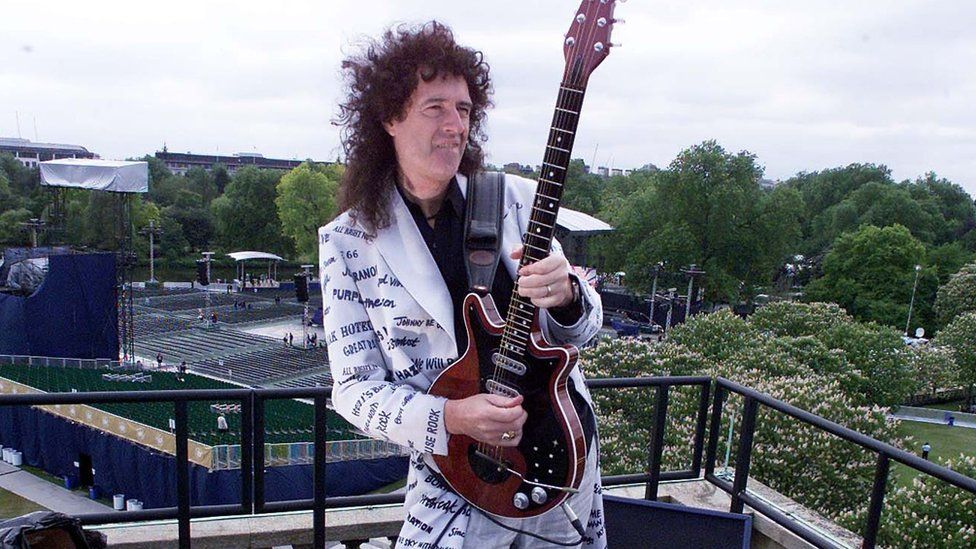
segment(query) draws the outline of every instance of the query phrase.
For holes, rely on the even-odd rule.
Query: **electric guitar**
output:
[[[502,320],[490,295],[468,294],[461,307],[468,335],[468,346],[462,357],[442,372],[429,389],[430,394],[458,400],[484,392],[512,397],[524,394],[523,406],[528,415],[518,447],[493,446],[462,435],[451,435],[447,456],[433,456],[448,485],[476,508],[501,517],[522,518],[538,516],[559,505],[580,488],[587,452],[582,425],[570,397],[569,374],[577,364],[578,352],[574,346],[553,346],[544,340],[538,322],[538,312],[529,299],[519,296],[517,280],[506,318]],[[527,231],[523,237],[524,251],[520,266],[536,262],[549,255],[562,192],[589,74],[609,55],[615,0],[583,0],[564,39],[565,66]]]

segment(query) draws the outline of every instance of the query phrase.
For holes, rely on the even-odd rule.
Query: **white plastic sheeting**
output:
[[[95,159],[59,159],[39,163],[41,174],[41,184],[47,186],[75,188],[124,193],[147,193],[149,189],[148,163],[140,161],[114,161]]]

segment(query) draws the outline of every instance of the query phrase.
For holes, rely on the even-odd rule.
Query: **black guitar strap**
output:
[[[504,190],[504,172],[479,172],[468,179],[466,202],[464,242],[464,253],[470,291],[486,296],[491,289],[498,263],[501,243],[501,227]]]

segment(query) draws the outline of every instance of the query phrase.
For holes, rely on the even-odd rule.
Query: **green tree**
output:
[[[187,189],[193,193],[199,198],[199,202],[196,206],[204,208],[209,208],[211,202],[218,194],[217,188],[212,175],[202,168],[196,167],[189,170],[185,175],[186,185]]]
[[[969,394],[967,401],[968,405],[973,405],[974,389],[976,385],[976,336],[976,312],[964,312],[955,317],[937,336],[934,341],[935,344],[946,346],[952,350],[953,357],[958,367],[958,382],[967,388]]]
[[[336,196],[342,173],[341,167],[334,165],[319,167],[304,163],[283,176],[277,186],[277,197],[275,201],[283,232],[293,240],[296,250],[303,261],[313,261],[317,256],[317,228],[329,221],[336,214]]]
[[[763,192],[759,184],[762,171],[751,153],[730,154],[712,140],[682,152],[667,170],[655,174],[654,183],[631,195],[612,218],[618,229],[608,254],[611,268],[626,271],[643,289],[650,286],[647,266],[662,261],[678,266],[694,263],[704,267],[706,274],[703,286],[711,297],[736,301],[741,287],[749,288],[769,282],[790,253],[800,230],[796,220],[802,212],[802,203],[796,190],[786,188],[770,193]]]
[[[180,224],[184,236],[191,250],[196,251],[203,251],[208,248],[215,235],[216,231],[213,213],[209,210],[201,207],[183,207],[174,205],[168,207],[163,210],[166,216]]]
[[[939,323],[943,325],[947,324],[960,314],[964,312],[976,312],[976,263],[971,263],[964,266],[950,278],[948,282],[939,288],[935,303],[935,309]]]
[[[929,172],[923,177],[918,178],[913,182],[904,184],[915,199],[924,204],[929,203],[941,214],[942,222],[936,229],[935,242],[941,244],[961,239],[976,227],[976,207],[971,196],[960,186],[938,176],[933,172]]]
[[[167,260],[172,262],[177,261],[187,256],[190,250],[190,245],[184,235],[182,225],[176,220],[163,213],[161,217],[160,222],[160,227],[162,232],[158,239],[158,245],[161,255]]]
[[[591,173],[586,173],[584,161],[580,159],[573,159],[567,169],[561,205],[594,216],[601,210],[606,182],[603,178]]]
[[[805,297],[811,301],[836,302],[859,320],[871,320],[903,329],[908,312],[915,275],[915,265],[925,265],[925,248],[907,229],[899,225],[881,228],[868,225],[860,228],[857,232],[840,235],[823,261],[823,276],[810,283],[805,290]],[[933,268],[923,268],[919,275],[918,288],[913,315],[919,322],[914,325],[932,326],[931,302],[928,298],[937,286],[937,276]]]
[[[852,164],[842,168],[835,168],[810,173],[802,172],[785,183],[795,188],[801,193],[806,207],[802,217],[803,227],[803,250],[806,255],[814,255],[827,246],[838,235],[834,234],[824,235],[823,227],[841,223],[846,219],[850,219],[857,213],[850,210],[844,213],[827,211],[832,207],[842,202],[849,194],[870,182],[894,184],[887,166],[870,164]]]
[[[227,186],[230,182],[230,178],[226,166],[218,163],[212,166],[211,172],[213,177],[213,181],[218,195],[222,195],[225,191]]]
[[[218,241],[227,249],[261,251],[289,255],[292,249],[291,243],[282,233],[281,224],[274,206],[276,187],[281,176],[280,172],[269,170],[262,170],[249,166],[237,171],[223,196],[213,200],[211,207],[216,220]]]
[[[21,228],[20,224],[27,221],[32,217],[32,213],[25,208],[18,208],[5,211],[0,214],[0,243],[5,243],[11,245],[25,245],[30,243],[30,237]]]

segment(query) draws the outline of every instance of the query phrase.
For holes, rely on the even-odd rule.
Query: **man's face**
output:
[[[407,191],[416,198],[423,200],[439,197],[446,189],[448,184],[457,171],[467,142],[472,103],[466,82],[461,76],[445,75],[426,83],[422,78],[408,101],[401,119],[392,121],[384,124],[385,129],[393,138],[400,174]]]

